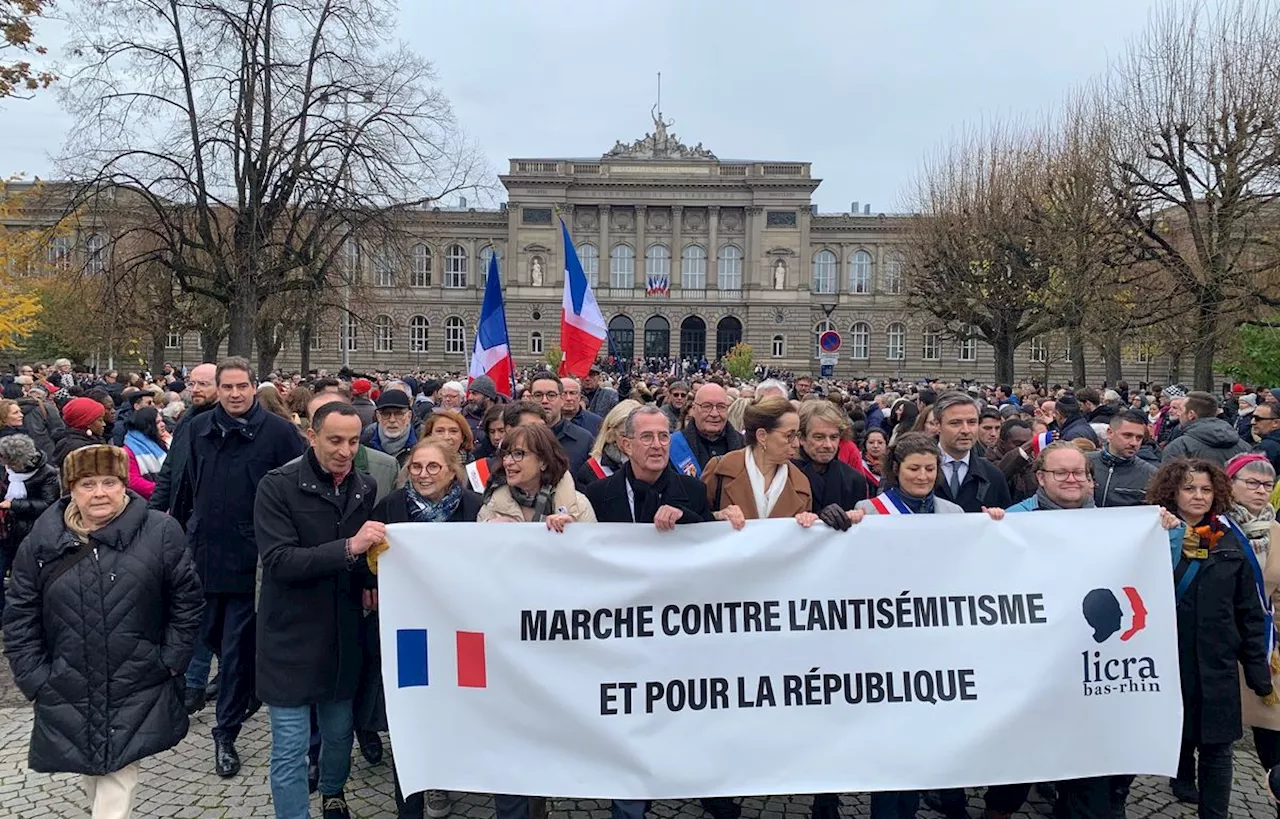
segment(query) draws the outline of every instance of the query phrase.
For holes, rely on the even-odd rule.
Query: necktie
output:
[[[950,490],[953,501],[959,497],[961,483],[959,470],[962,462],[953,460],[950,464],[952,471],[950,486]]]

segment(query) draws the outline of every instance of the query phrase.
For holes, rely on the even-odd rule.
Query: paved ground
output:
[[[235,779],[223,780],[212,773],[210,729],[213,711],[209,708],[194,718],[190,735],[177,748],[144,763],[135,818],[166,817],[177,819],[225,819],[272,816],[267,779],[269,737],[265,712],[260,712],[246,725],[239,744],[244,769]],[[25,768],[32,713],[13,686],[7,662],[0,661],[0,819],[85,819],[84,796],[77,777],[36,775]],[[388,765],[370,767],[356,752],[348,795],[353,815],[359,819],[396,816]],[[1261,786],[1261,771],[1250,748],[1242,744],[1236,752],[1236,784],[1231,801],[1231,815],[1240,819],[1277,819],[1276,808]],[[1194,808],[1174,802],[1164,780],[1147,777],[1136,782],[1128,806],[1128,819],[1153,817],[1195,817]],[[744,819],[808,819],[809,797],[773,797],[744,800]],[[608,803],[554,799],[549,806],[553,819],[608,819]],[[494,819],[492,800],[484,795],[456,794],[454,816],[469,819]],[[658,802],[649,813],[655,819],[707,819],[696,802]],[[868,816],[868,804],[865,795],[844,795],[844,819]],[[1050,817],[1049,806],[1033,793],[1031,806],[1018,817]],[[969,793],[970,815],[981,818],[981,791]],[[922,808],[919,819],[940,819],[938,814]],[[313,801],[313,816],[319,816],[318,804]]]

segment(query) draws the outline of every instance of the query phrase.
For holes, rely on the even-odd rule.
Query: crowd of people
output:
[[[1260,762],[1280,778],[1280,712],[1273,600],[1280,585],[1280,559],[1269,559],[1280,495],[1280,390],[1233,385],[1220,396],[1168,384],[1071,389],[1042,384],[992,385],[766,378],[736,383],[704,364],[668,374],[591,371],[580,380],[544,371],[519,372],[511,399],[486,376],[468,382],[413,373],[271,375],[258,381],[246,359],[233,358],[154,374],[76,373],[68,360],[22,366],[0,380],[1,560],[9,578],[1,600],[4,646],[18,685],[36,709],[28,761],[33,771],[81,773],[95,819],[129,817],[142,760],[182,741],[196,712],[213,707],[210,766],[222,778],[238,776],[240,730],[263,707],[271,728],[270,789],[277,818],[304,819],[317,792],[325,819],[348,818],[345,790],[355,744],[370,764],[384,763],[376,562],[388,523],[530,521],[554,531],[599,522],[673,527],[722,520],[741,531],[748,520],[790,518],[798,525],[848,530],[872,514],[1005,514],[1151,504],[1169,533],[1185,718],[1174,795],[1208,819],[1226,819],[1232,784],[1232,744],[1250,727]],[[1123,817],[1131,776],[987,787],[987,816],[1005,819],[1022,808],[1033,785],[1056,801],[1058,815],[1094,819]],[[872,794],[873,819],[913,817],[922,797],[950,819],[966,817],[966,791]],[[439,791],[404,795],[390,763],[400,817],[441,819],[451,812],[451,794]],[[539,797],[495,795],[498,819],[531,819],[546,811]],[[711,819],[737,819],[737,799],[703,799]],[[839,819],[839,798],[825,793],[813,799],[814,819]],[[618,799],[615,818],[642,819],[648,804]]]

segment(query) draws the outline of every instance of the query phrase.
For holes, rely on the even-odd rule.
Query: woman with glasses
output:
[[[575,484],[582,489],[597,481],[602,480],[621,470],[627,459],[622,449],[622,435],[627,418],[633,410],[642,405],[633,399],[623,399],[604,418],[588,459],[574,474]]]
[[[1163,507],[1162,518],[1169,532],[1174,581],[1183,712],[1182,751],[1178,775],[1173,784],[1177,798],[1189,802],[1198,754],[1199,779],[1198,786],[1199,815],[1205,819],[1226,819],[1232,785],[1232,744],[1242,736],[1240,670],[1248,687],[1258,696],[1274,700],[1268,649],[1273,626],[1262,570],[1248,538],[1227,514],[1235,498],[1229,478],[1219,465],[1200,459],[1177,458],[1163,464],[1148,487],[1148,502]]]
[[[550,428],[543,424],[527,424],[507,429],[500,451],[500,467],[489,479],[477,518],[481,522],[542,522],[552,531],[563,532],[566,525],[573,522],[597,522],[594,512],[587,498],[577,491],[568,469],[568,458]]]
[[[412,447],[400,477],[401,484],[375,507],[372,519],[388,524],[397,523],[476,522],[481,506],[481,496],[468,488],[466,476],[455,447],[442,439],[425,438]],[[381,679],[381,656],[376,615],[370,615],[366,620],[366,660],[356,705],[356,721],[361,731],[388,731]],[[447,816],[452,808],[448,792],[435,790],[406,795],[401,792],[393,761],[393,778],[398,815],[402,819],[422,819],[425,806],[427,816],[435,818]],[[376,588],[366,592],[366,608],[376,612]]]

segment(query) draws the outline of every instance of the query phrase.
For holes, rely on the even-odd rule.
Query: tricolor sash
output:
[[[869,500],[880,515],[905,515],[913,513],[900,498],[895,490],[891,489]]]
[[[702,468],[694,454],[682,431],[672,435],[670,445],[670,461],[677,471],[687,476],[701,478]]]
[[[478,492],[484,492],[488,480],[490,476],[490,472],[488,464],[488,459],[482,458],[466,465],[466,470],[472,490]]]
[[[594,457],[589,457],[586,463],[592,472],[597,478],[602,480],[612,475],[614,471],[613,469],[604,465]]]

